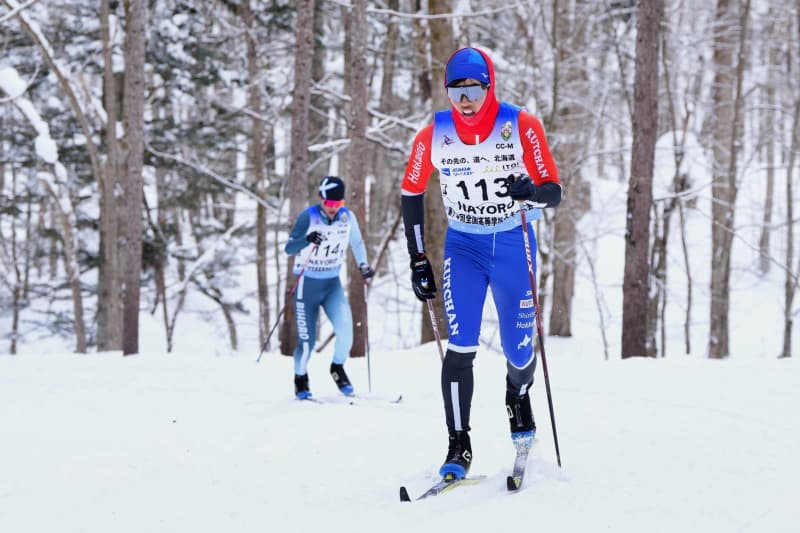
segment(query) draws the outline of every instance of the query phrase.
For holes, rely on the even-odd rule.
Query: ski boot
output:
[[[295,375],[294,380],[295,392],[296,398],[301,400],[305,400],[311,397],[312,395],[309,388],[309,382],[308,373],[303,375]]]
[[[330,369],[330,373],[334,381],[339,389],[344,395],[349,396],[353,395],[354,391],[353,387],[346,373],[342,364],[332,363]]]
[[[449,443],[447,456],[445,462],[440,468],[439,473],[444,480],[453,480],[462,479],[467,476],[472,460],[471,442],[467,431],[455,431],[449,433]]]
[[[516,395],[507,390],[505,399],[510,425],[511,438],[517,452],[528,451],[532,445],[536,430],[536,426],[533,417],[529,394],[527,392],[521,396]]]

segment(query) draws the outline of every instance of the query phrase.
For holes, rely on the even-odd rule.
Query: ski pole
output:
[[[368,392],[372,392],[371,372],[370,351],[368,317],[368,292],[369,284],[368,280],[364,280],[364,303],[365,307],[364,312],[364,319],[365,345],[367,362],[368,380]]]
[[[561,460],[552,398],[549,379],[549,375],[546,360],[543,331],[541,320],[536,284],[536,280],[533,267],[532,255],[526,213],[524,206],[521,206],[520,212],[527,263],[534,308],[539,344],[539,348],[541,355],[543,372],[547,396],[552,429],[558,466],[561,467]]]
[[[438,326],[434,310],[433,304],[431,299],[427,299],[426,301],[429,313],[433,331],[435,336],[440,357],[440,359],[443,363],[444,357],[444,353],[442,347],[441,338],[438,330]]]
[[[268,344],[272,334],[275,330],[280,322],[281,318],[285,311],[295,292],[300,280],[304,273],[308,260],[307,259],[297,276],[284,305],[280,311],[274,326],[271,329],[261,347],[261,349],[257,358],[257,363],[259,362]],[[308,257],[309,258],[315,253],[319,245],[315,244],[312,249]]]

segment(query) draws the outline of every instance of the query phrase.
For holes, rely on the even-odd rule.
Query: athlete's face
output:
[[[452,86],[448,88],[448,95],[455,108],[464,116],[471,116],[476,114],[481,108],[487,96],[487,89],[483,86],[479,80],[468,78],[457,82]],[[468,91],[463,89],[459,91],[458,88],[470,88]],[[477,96],[476,100],[469,98]]]
[[[338,201],[326,200],[322,200],[321,204],[323,210],[330,219],[333,219],[339,210],[344,206],[345,202],[344,200]]]

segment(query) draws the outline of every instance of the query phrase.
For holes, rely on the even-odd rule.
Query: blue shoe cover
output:
[[[515,448],[519,452],[524,450],[526,451],[530,449],[533,443],[535,435],[535,430],[532,431],[520,432],[510,434]]]
[[[443,479],[450,478],[458,480],[466,477],[467,472],[463,466],[453,463],[446,463],[440,468],[439,473]]]

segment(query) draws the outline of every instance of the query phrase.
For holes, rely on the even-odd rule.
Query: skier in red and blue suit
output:
[[[525,208],[528,222],[541,217],[541,208],[557,206],[563,193],[541,122],[528,111],[496,99],[494,66],[487,54],[475,47],[457,50],[447,62],[444,83],[452,108],[435,113],[434,121],[416,134],[402,184],[402,210],[412,274],[412,288],[421,302],[435,298],[437,287],[432,268],[425,254],[423,197],[431,174],[436,169],[440,174],[441,195],[448,222],[441,280],[449,337],[441,375],[441,381],[449,443],[447,457],[439,472],[443,478],[465,478],[472,462],[469,421],[473,387],[473,363],[478,347],[484,301],[490,286],[498,317],[502,347],[507,360],[506,401],[512,439],[516,447],[531,445],[536,431],[529,396],[536,364],[534,326],[535,318],[519,209]],[[533,226],[529,223],[533,258],[536,251]]]

